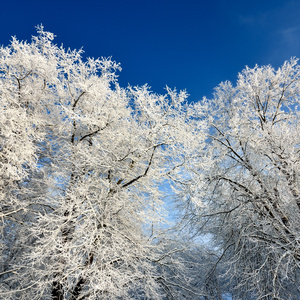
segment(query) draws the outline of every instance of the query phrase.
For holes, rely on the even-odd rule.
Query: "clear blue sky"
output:
[[[51,31],[57,35],[55,42],[74,49],[84,48],[85,55],[93,57],[110,56],[121,64],[123,70],[120,74],[119,81],[122,86],[148,83],[154,92],[162,93],[165,85],[179,89],[186,89],[190,95],[190,100],[196,101],[212,93],[215,86],[222,81],[228,80],[235,81],[237,74],[246,65],[252,67],[256,64],[270,64],[277,67],[292,56],[300,57],[300,1],[282,0],[176,0],[83,0],[79,1],[53,0],[2,0],[0,12],[0,44],[7,45],[13,35],[20,39],[29,40],[35,33],[35,26],[42,23],[47,31]]]

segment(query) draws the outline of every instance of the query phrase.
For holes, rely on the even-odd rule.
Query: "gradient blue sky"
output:
[[[214,87],[222,81],[229,80],[235,82],[238,73],[247,65],[252,67],[256,64],[270,64],[277,67],[292,56],[300,57],[300,1],[286,0],[217,0],[151,0],[87,0],[83,1],[31,0],[2,0],[0,10],[0,44],[7,45],[14,34],[18,39],[29,40],[35,33],[35,26],[42,23],[47,31],[57,34],[56,44],[78,49],[83,47],[85,55],[93,57],[108,56],[121,63],[122,69],[119,79],[121,86],[134,85],[148,83],[154,92],[163,93],[165,85],[187,90],[191,101],[196,101],[205,96],[210,97]]]

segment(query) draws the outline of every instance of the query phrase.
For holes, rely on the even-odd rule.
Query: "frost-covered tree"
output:
[[[1,244],[0,297],[7,299],[146,299],[179,298],[186,291],[191,295],[196,295],[185,270],[184,246],[166,234],[168,227],[165,198],[169,194],[178,199],[184,197],[182,186],[195,175],[191,172],[198,146],[202,142],[192,107],[186,104],[186,93],[167,89],[166,95],[158,95],[150,92],[148,86],[122,88],[118,85],[116,73],[121,67],[110,59],[82,59],[82,51],[66,50],[53,44],[54,35],[38,27],[38,35],[29,43],[13,38],[10,46],[0,48],[0,216]]]
[[[291,59],[276,71],[270,66],[247,68],[239,75],[236,87],[229,82],[222,83],[216,88],[214,98],[210,100],[204,99],[202,103],[196,104],[199,113],[208,123],[206,147],[200,152],[203,160],[198,169],[197,191],[202,203],[190,210],[189,219],[201,233],[213,241],[218,259],[216,263],[223,271],[223,275],[227,280],[228,291],[237,299],[299,299],[300,295],[300,147],[300,68],[296,59]]]
[[[120,88],[116,73],[121,67],[110,59],[82,59],[82,51],[67,50],[52,43],[54,35],[38,27],[38,34],[29,44],[13,38],[10,45],[0,50],[0,297],[6,299],[44,299],[59,300],[100,299],[223,299],[227,293],[236,299],[299,299],[300,233],[300,169],[299,165],[300,69],[296,59],[292,59],[276,70],[269,66],[245,69],[239,76],[236,86],[226,81],[216,88],[214,99],[192,104],[187,104],[185,92],[177,92],[168,88],[165,95],[153,94],[147,86]],[[188,225],[192,225],[192,233],[199,245],[199,235],[205,242],[205,246],[191,244],[188,238],[177,237],[170,225],[174,220],[174,213],[169,217],[168,210],[173,201],[177,206],[176,211],[181,218],[182,228],[188,233]]]

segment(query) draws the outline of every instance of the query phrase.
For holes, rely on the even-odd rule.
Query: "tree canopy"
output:
[[[240,73],[236,86],[227,81],[216,87],[214,98],[189,104],[185,90],[178,92],[167,87],[164,95],[153,93],[147,85],[134,87],[120,87],[117,80],[120,65],[110,58],[84,59],[82,50],[67,50],[53,43],[54,35],[40,27],[30,43],[13,38],[9,46],[0,48],[0,297],[7,299],[41,299],[64,300],[95,299],[205,299],[299,299],[300,226],[299,119],[300,68],[295,57],[276,70],[269,66],[247,68]]]
[[[31,43],[21,42],[14,38],[8,47],[2,47],[0,52],[1,87],[0,91],[1,103],[0,129],[1,139],[1,281],[1,293],[8,299],[82,299],[147,298],[156,299],[177,293],[174,288],[178,285],[188,286],[188,280],[183,276],[184,264],[180,254],[185,247],[166,235],[167,226],[163,188],[168,186],[172,195],[181,197],[181,189],[176,187],[192,176],[187,167],[198,142],[195,138],[192,116],[193,112],[186,102],[186,93],[167,89],[166,95],[157,95],[150,92],[148,86],[122,88],[118,85],[116,72],[121,67],[109,58],[82,60],[82,51],[66,50],[51,43],[54,35],[38,27],[38,36],[33,38]]]
[[[247,68],[239,75],[236,87],[229,82],[222,83],[216,88],[214,100],[205,99],[199,107],[208,124],[206,147],[202,151],[204,160],[198,171],[202,182],[196,181],[199,197],[205,204],[197,220],[206,228],[204,232],[211,234],[220,252],[219,258],[226,271],[224,276],[230,279],[229,290],[237,299],[299,299],[299,275],[300,250],[299,246],[300,213],[299,132],[300,110],[299,104],[300,70],[296,59],[292,58],[276,71],[270,66]]]

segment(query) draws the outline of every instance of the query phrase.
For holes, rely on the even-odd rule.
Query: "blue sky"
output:
[[[82,1],[32,0],[3,0],[1,4],[0,17],[0,44],[7,45],[14,34],[18,39],[29,40],[35,33],[35,26],[42,23],[47,31],[51,31],[57,35],[55,42],[74,49],[84,48],[85,55],[93,57],[108,56],[121,63],[122,69],[119,79],[121,86],[134,85],[148,83],[154,92],[163,93],[165,85],[187,90],[191,101],[198,101],[204,96],[210,97],[214,87],[222,81],[229,80],[235,82],[238,73],[247,65],[252,67],[256,64],[270,64],[277,67],[292,56],[300,57],[300,1],[284,0],[218,0],[151,0],[88,0]]]

